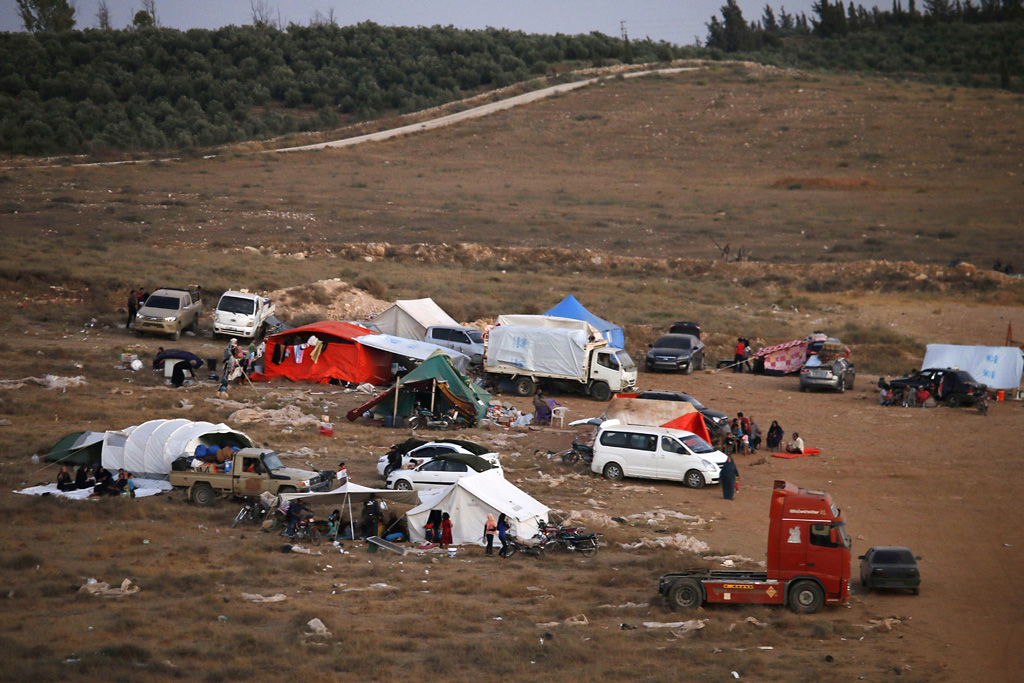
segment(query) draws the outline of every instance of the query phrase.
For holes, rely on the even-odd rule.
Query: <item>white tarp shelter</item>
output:
[[[402,491],[387,489],[375,489],[349,482],[334,490],[314,493],[285,493],[280,496],[283,505],[297,498],[302,498],[304,502],[313,505],[342,505],[348,508],[349,529],[351,537],[355,538],[355,517],[353,511],[354,504],[361,513],[362,506],[372,493],[379,499],[404,505],[417,506],[421,502],[419,493],[415,491]]]
[[[408,512],[406,516],[411,540],[422,543],[425,539],[425,528],[431,509],[449,513],[453,526],[452,532],[453,544],[472,544],[485,545],[483,533],[488,514],[493,514],[497,518],[503,512],[510,522],[512,533],[521,538],[530,538],[540,532],[540,526],[547,521],[550,509],[505,479],[498,470],[490,470],[473,475],[462,477],[453,485],[432,491],[421,492],[426,502]]]
[[[1020,386],[1022,374],[1024,370],[1024,357],[1020,348],[1009,346],[997,347],[937,344],[928,344],[921,370],[931,369],[952,368],[968,371],[978,382],[985,384],[992,389],[1016,389]]]
[[[119,431],[109,431],[105,433],[101,462],[104,468],[114,470],[123,468],[137,477],[156,479],[166,478],[171,469],[171,462],[182,455],[194,453],[196,446],[220,444],[229,442],[240,447],[253,447],[253,442],[246,435],[222,423],[197,422],[181,419],[166,420],[157,419]]]
[[[427,359],[434,353],[439,351],[450,358],[454,366],[461,372],[466,373],[471,358],[456,350],[447,348],[423,341],[386,334],[371,334],[352,339],[357,343],[402,356],[422,361]]]
[[[430,298],[413,300],[398,300],[364,325],[382,334],[424,341],[426,328],[433,326],[459,326],[458,322],[453,319]]]
[[[487,368],[502,366],[576,378],[582,376],[586,358],[585,349],[591,340],[603,339],[598,331],[585,321],[545,316],[510,315],[498,317],[498,325],[489,331],[485,363]]]

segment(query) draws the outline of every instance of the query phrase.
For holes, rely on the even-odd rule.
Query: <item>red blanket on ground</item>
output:
[[[795,453],[781,452],[772,454],[772,457],[787,459],[791,459],[803,457],[811,455],[820,455],[820,450],[815,448],[805,448],[803,453]]]

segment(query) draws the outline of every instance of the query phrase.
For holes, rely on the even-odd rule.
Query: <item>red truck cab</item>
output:
[[[815,613],[825,604],[844,604],[848,601],[851,558],[850,541],[845,529],[845,518],[828,493],[804,489],[783,481],[776,481],[772,490],[766,572],[694,569],[662,575],[658,589],[676,609],[692,608],[708,603],[787,604],[796,612]]]

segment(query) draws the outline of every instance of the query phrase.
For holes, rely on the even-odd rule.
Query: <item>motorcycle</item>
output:
[[[243,521],[247,521],[260,526],[266,518],[267,512],[257,498],[253,500],[247,500],[243,506],[239,511],[230,527],[234,528]]]
[[[520,539],[513,535],[509,534],[505,541],[505,545],[499,551],[499,556],[505,559],[509,558],[520,552],[527,555],[542,556],[550,543],[550,539],[544,534],[537,534],[529,539]]]
[[[588,445],[579,443],[575,437],[571,448],[562,454],[561,459],[564,464],[576,464],[582,461],[588,464],[592,462],[593,458],[593,447]]]
[[[552,549],[560,545],[568,551],[578,552],[585,557],[592,557],[597,551],[600,545],[599,534],[593,533],[586,533],[582,527],[545,527],[545,535],[549,537],[548,547]]]
[[[315,545],[319,545],[322,537],[320,532],[316,525],[316,520],[314,516],[309,516],[298,521],[295,526],[291,539],[296,541],[301,540],[308,540]]]
[[[417,407],[413,415],[408,418],[408,426],[414,430],[422,427],[434,429],[450,430],[454,428],[455,424],[455,410],[435,415],[433,411],[421,407]]]
[[[976,399],[975,406],[980,415],[987,415],[989,407],[989,396],[987,390],[982,390],[977,394]]]

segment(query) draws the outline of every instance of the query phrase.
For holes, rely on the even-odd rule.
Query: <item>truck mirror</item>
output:
[[[649,347],[647,348],[653,348],[653,344],[649,343],[647,346]]]
[[[865,555],[862,555],[858,556],[858,559],[862,560],[865,559]]]

